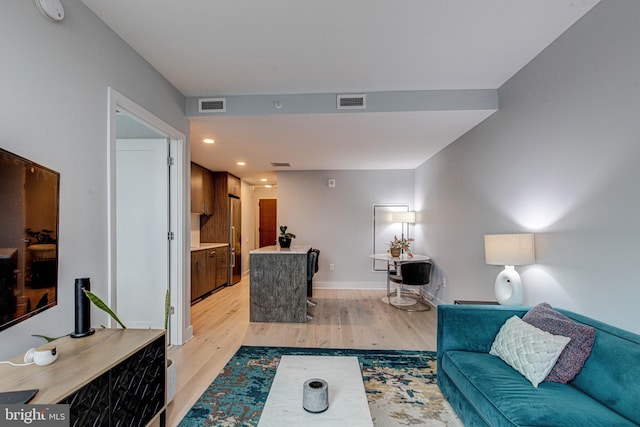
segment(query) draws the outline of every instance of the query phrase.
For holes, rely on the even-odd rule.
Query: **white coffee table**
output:
[[[364,387],[360,365],[357,357],[341,356],[303,356],[283,355],[279,364],[258,425],[260,427],[302,426],[307,427],[315,426],[350,427],[364,426],[372,427],[373,425]],[[303,407],[303,385],[305,381],[312,378],[324,379],[328,384],[329,408],[322,413],[314,414],[305,411]]]

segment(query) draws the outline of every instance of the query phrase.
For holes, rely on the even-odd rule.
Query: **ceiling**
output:
[[[191,159],[213,170],[227,170],[256,185],[262,176],[275,183],[277,169],[270,162],[290,162],[289,170],[374,169],[413,169],[491,115],[497,108],[486,103],[438,101],[438,91],[452,91],[464,98],[473,98],[476,90],[497,89],[600,1],[596,0],[322,0],[310,1],[289,0],[82,0],[91,10],[187,97],[229,96],[227,112],[213,115],[191,114]],[[336,111],[335,94],[371,94],[371,109],[356,111]],[[331,102],[314,110],[303,106],[312,104],[314,94],[331,95]],[[234,101],[253,103],[249,108],[234,110]],[[211,137],[217,142],[205,146],[201,139]],[[271,108],[283,98],[283,109]],[[267,99],[270,109],[257,106]],[[419,102],[409,102],[410,95],[417,95]],[[236,166],[236,161],[245,161],[247,166]]]

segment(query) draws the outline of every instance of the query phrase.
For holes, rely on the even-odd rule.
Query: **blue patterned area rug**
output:
[[[378,427],[395,426],[463,426],[436,385],[436,353],[423,351],[367,350],[242,346],[182,420],[178,427],[213,426],[256,426],[268,395],[281,355],[352,356],[358,357],[362,367],[364,384],[374,425]]]

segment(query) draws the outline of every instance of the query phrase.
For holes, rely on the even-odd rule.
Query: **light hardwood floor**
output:
[[[307,347],[369,349],[436,350],[436,310],[414,313],[398,310],[381,301],[385,291],[357,290],[314,290],[313,300],[317,302],[317,306],[309,310],[315,317],[305,324],[291,323],[249,323],[249,280],[245,277],[241,282],[229,288],[225,288],[192,306],[191,312],[194,337],[184,345],[171,348],[168,355],[177,365],[177,393],[167,412],[167,426],[176,426],[241,345]]]

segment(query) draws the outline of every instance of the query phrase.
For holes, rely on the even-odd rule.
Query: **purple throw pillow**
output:
[[[523,318],[524,321],[536,327],[552,334],[565,336],[571,339],[561,354],[552,370],[544,380],[566,384],[573,379],[579,373],[590,354],[594,343],[596,331],[595,328],[585,325],[576,323],[571,319],[555,310],[548,303],[541,303],[530,309]]]

